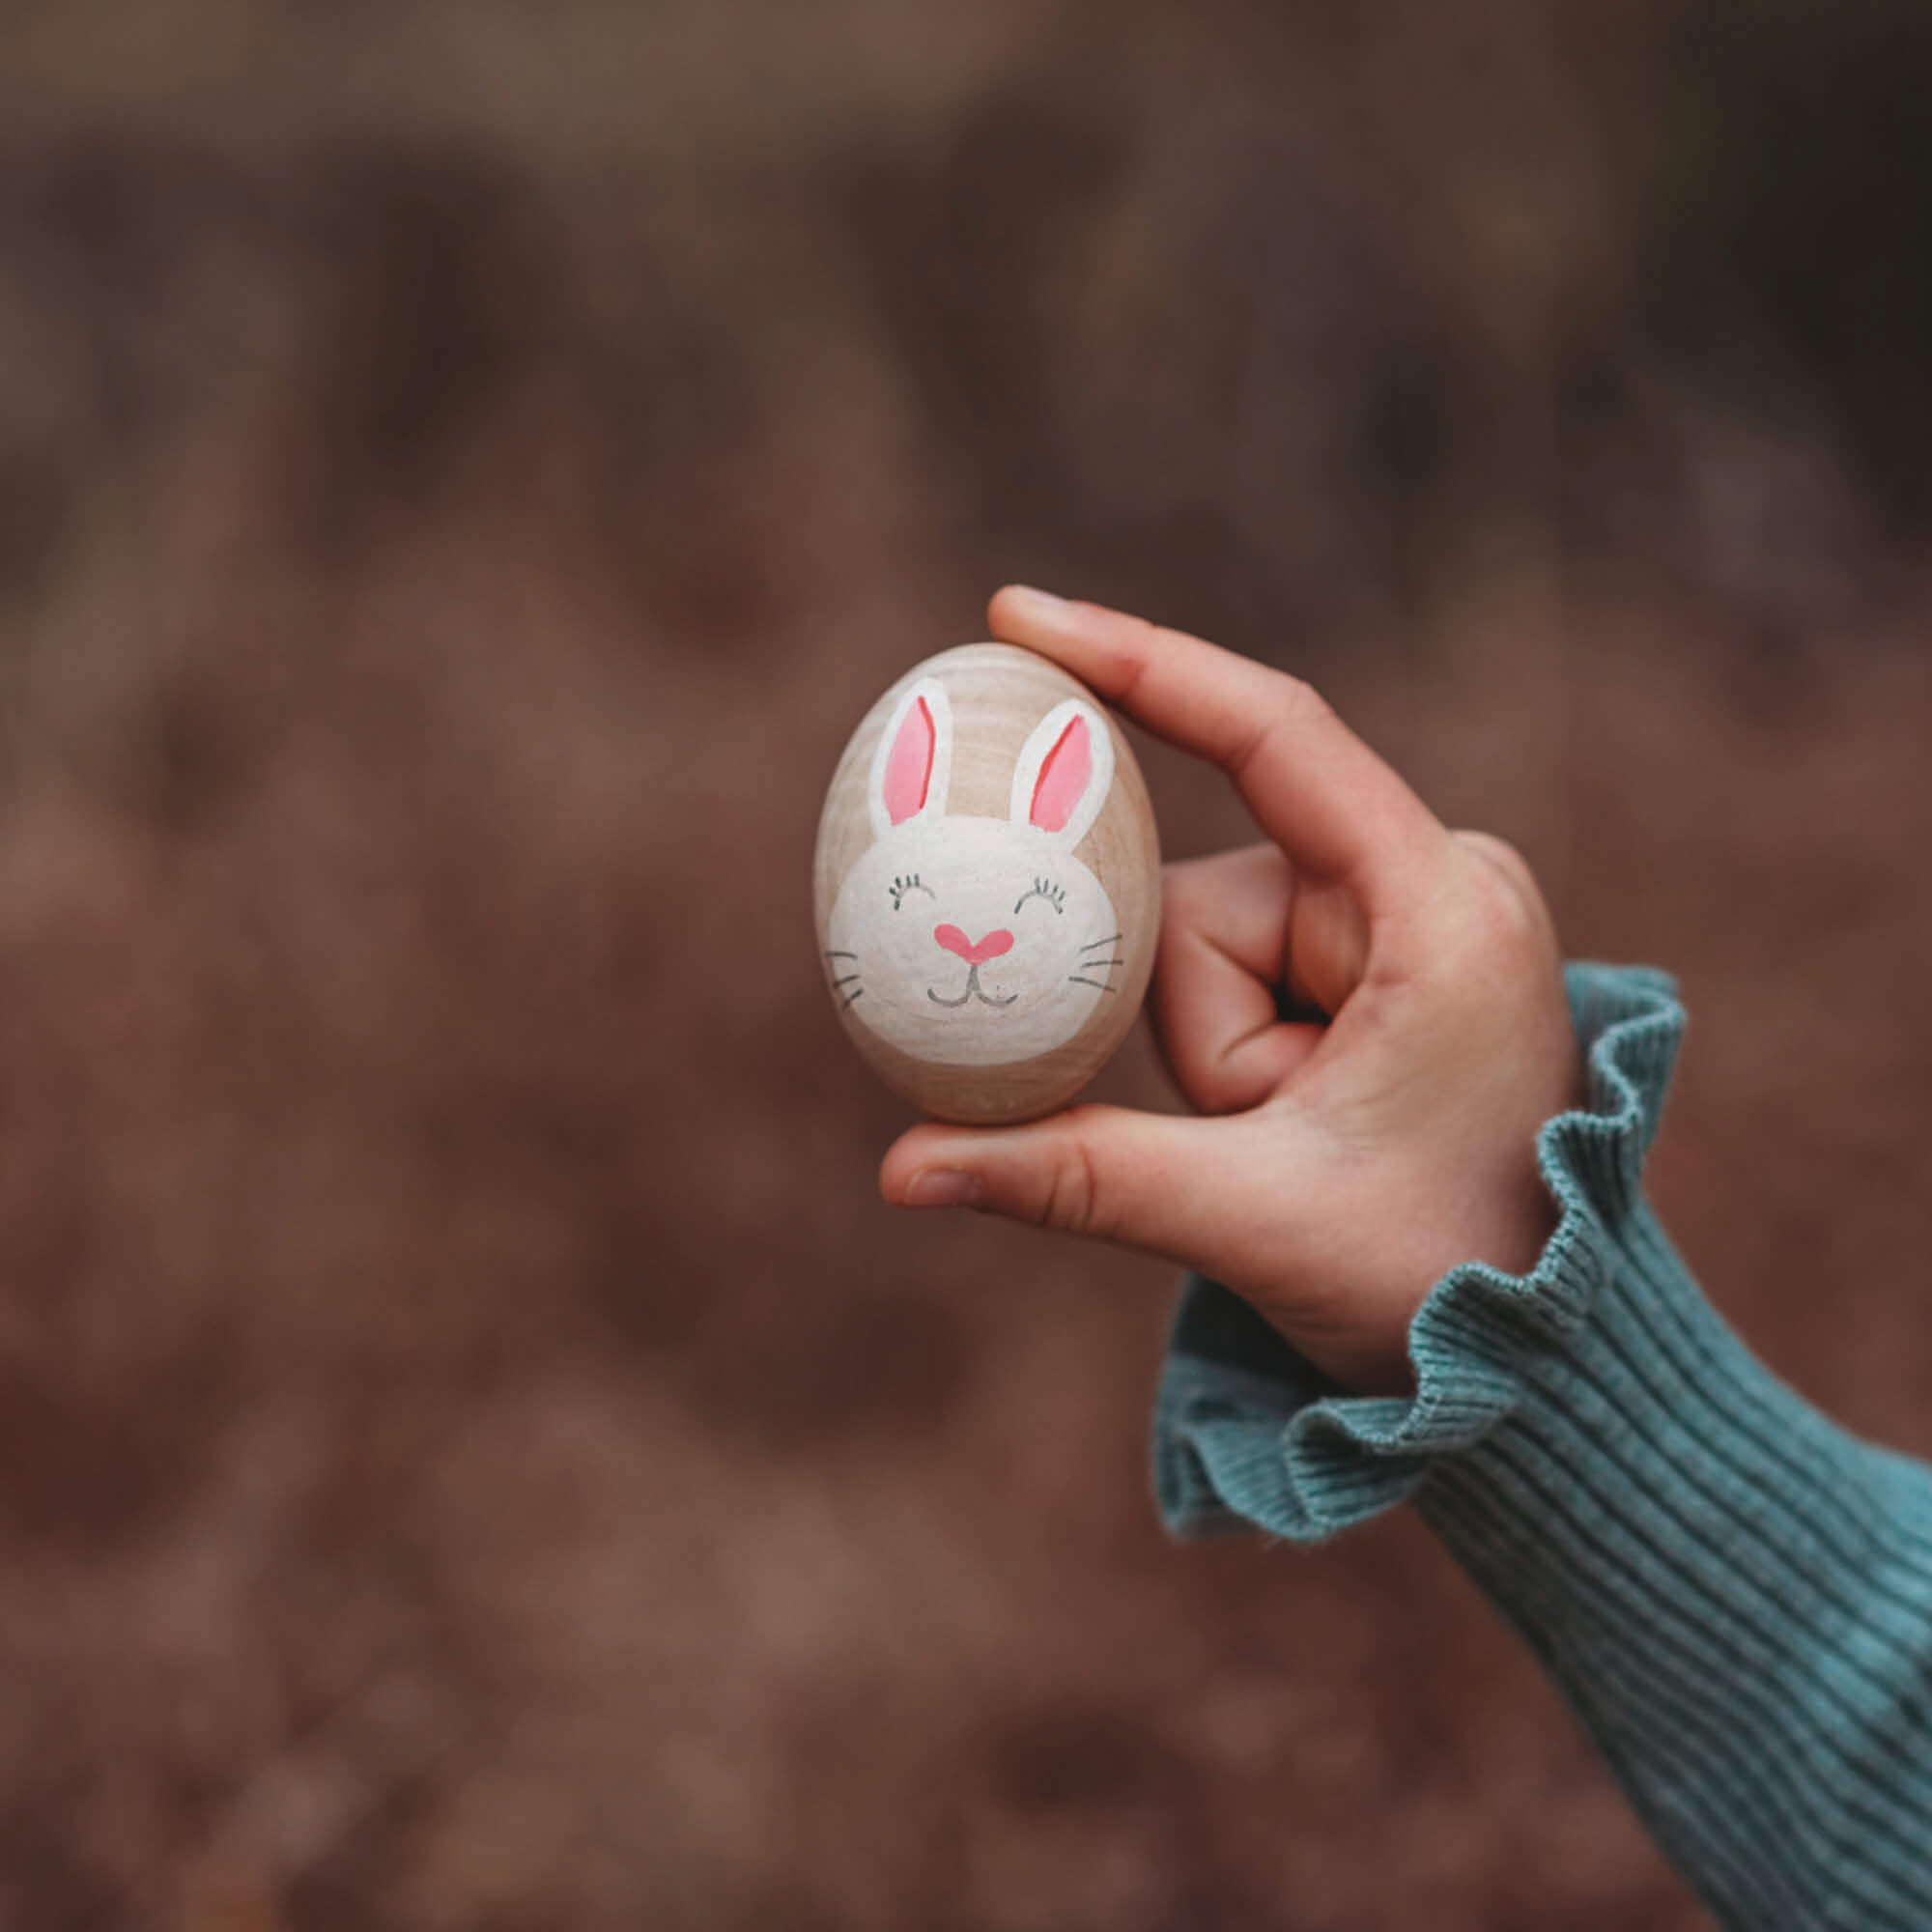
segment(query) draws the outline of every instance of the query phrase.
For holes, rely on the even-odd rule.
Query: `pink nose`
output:
[[[951,923],[942,923],[935,928],[934,937],[940,946],[974,966],[999,956],[1009,951],[1013,943],[1013,934],[1008,929],[997,929],[988,932],[975,945],[960,928]]]

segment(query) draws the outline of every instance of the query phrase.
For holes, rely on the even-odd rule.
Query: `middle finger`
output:
[[[1211,1115],[1245,1110],[1275,1092],[1321,1041],[1321,1026],[1285,1022],[1278,1016],[1276,991],[1291,977],[1286,970],[1296,886],[1287,858],[1273,845],[1257,845],[1205,859],[1175,863],[1164,868],[1161,943],[1149,1001],[1157,1037],[1177,1083],[1192,1105]]]

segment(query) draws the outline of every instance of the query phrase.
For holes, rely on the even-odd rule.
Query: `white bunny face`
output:
[[[960,1066],[992,1066],[1033,1059],[1074,1037],[1102,1001],[1118,997],[1122,933],[1107,891],[1073,851],[1104,806],[1115,775],[1110,726],[1092,705],[1072,697],[1053,706],[1033,729],[1016,762],[1007,817],[948,815],[946,806],[952,762],[953,717],[943,682],[928,676],[914,683],[895,706],[871,763],[867,800],[874,838],[838,888],[824,936],[830,976],[851,1017],[916,1060]]]

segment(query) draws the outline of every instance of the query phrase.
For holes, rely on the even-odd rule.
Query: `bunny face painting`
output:
[[[1017,760],[1006,818],[949,815],[944,808],[951,764],[952,710],[943,682],[926,676],[901,697],[871,762],[867,800],[875,838],[841,885],[827,927],[831,954],[849,962],[839,989],[858,1022],[917,1058],[952,1065],[993,1065],[1033,1058],[1074,1037],[1100,1000],[1113,993],[1122,930],[1107,892],[1073,851],[1104,802],[1114,775],[1111,735],[1093,704],[1065,698],[1039,721]]]
[[[1131,1026],[1150,974],[1157,923],[1158,851],[1146,794],[1130,752],[1092,695],[1046,661],[1006,645],[974,645],[922,664],[881,699],[847,748],[821,821],[817,884],[821,949],[829,986],[855,1043],[893,1087],[938,1117],[980,1122],[1029,1118],[1062,1104],[1090,1078]]]

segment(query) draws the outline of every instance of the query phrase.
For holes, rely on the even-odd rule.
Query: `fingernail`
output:
[[[1046,591],[1024,585],[1009,586],[1009,597],[1019,604],[1022,615],[1030,615],[1043,621],[1065,621],[1070,613],[1071,607],[1068,601]]]
[[[979,1177],[962,1171],[948,1169],[927,1169],[917,1173],[909,1182],[902,1197],[903,1206],[918,1208],[933,1208],[975,1205],[980,1197],[981,1188]]]

